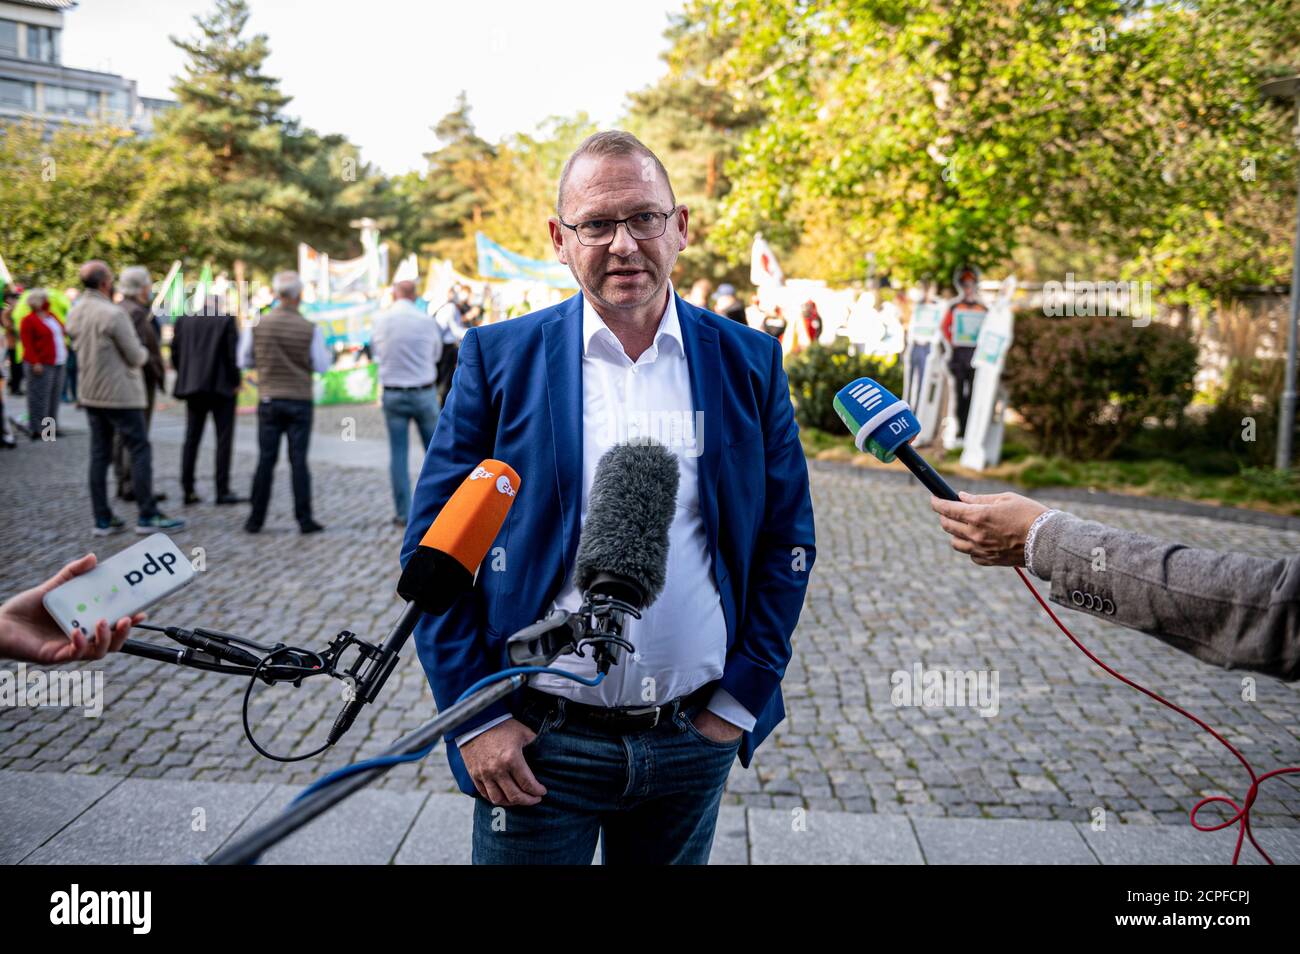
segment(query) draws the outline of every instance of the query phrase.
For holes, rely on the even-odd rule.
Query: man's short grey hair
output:
[[[152,285],[151,277],[148,269],[142,266],[131,266],[123,270],[119,279],[119,287],[124,296],[134,297],[145,291],[151,289]]]
[[[292,299],[296,301],[301,299],[303,290],[303,284],[300,277],[296,271],[288,270],[276,273],[272,280],[272,291],[279,297]]]
[[[632,134],[621,130],[609,130],[592,134],[568,157],[561,171],[557,193],[556,216],[562,219],[566,184],[573,165],[580,157],[589,156],[596,158],[617,157],[639,157],[649,160],[666,185],[675,207],[676,200],[666,168],[654,153]]]
[[[50,299],[48,294],[44,288],[33,288],[27,292],[27,304],[32,311],[37,311],[48,308],[50,303]]]

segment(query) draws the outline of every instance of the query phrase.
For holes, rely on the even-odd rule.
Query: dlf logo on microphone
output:
[[[151,927],[151,891],[81,891],[78,884],[73,883],[69,892],[59,891],[51,895],[50,923],[56,925],[131,925],[133,934],[149,934]]]

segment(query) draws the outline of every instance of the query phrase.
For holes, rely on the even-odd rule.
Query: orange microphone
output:
[[[408,603],[381,648],[366,647],[351,670],[353,690],[326,739],[332,745],[350,728],[363,706],[374,700],[398,662],[398,654],[423,613],[438,614],[446,612],[456,599],[471,589],[479,567],[500,530],[522,482],[516,472],[504,462],[490,459],[482,461],[466,478],[443,507],[402,572],[396,593]]]
[[[513,468],[501,461],[489,459],[481,462],[458,487],[425,534],[403,571],[397,587],[398,596],[414,603],[425,613],[443,614],[456,599],[471,588],[477,571],[503,524],[520,486],[520,478]]]

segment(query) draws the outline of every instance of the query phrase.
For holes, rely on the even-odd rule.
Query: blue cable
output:
[[[345,766],[314,782],[297,796],[291,804],[295,804],[310,795],[354,774],[374,768],[421,760],[428,755],[437,744],[436,740],[423,749],[410,753],[375,757]],[[457,699],[456,704],[482,688],[519,674],[551,674],[565,677],[587,686],[597,686],[603,679],[605,674],[599,674],[593,679],[589,680],[567,671],[550,667],[521,666],[509,668],[481,679],[470,686]]]

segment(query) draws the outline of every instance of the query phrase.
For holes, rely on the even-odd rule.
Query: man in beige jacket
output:
[[[68,314],[66,326],[79,359],[79,403],[86,411],[91,433],[90,484],[96,536],[105,536],[123,529],[124,523],[111,512],[107,492],[107,471],[112,457],[114,433],[120,434],[130,455],[133,486],[139,513],[136,530],[141,535],[182,529],[185,521],[168,518],[158,510],[152,491],[152,461],[145,423],[146,392],[141,370],[149,356],[125,310],[112,302],[114,275],[106,263],[95,260],[82,265],[80,276],[85,289]]]

